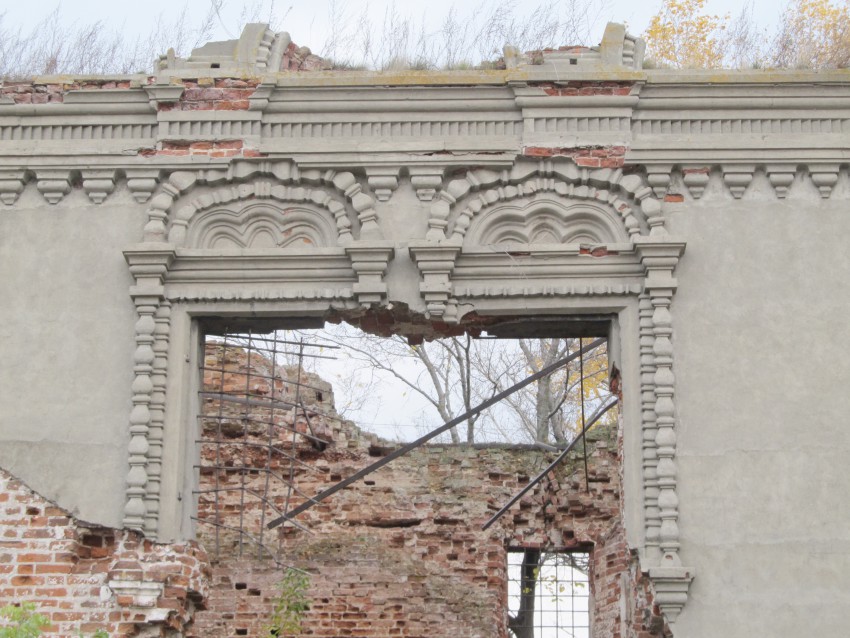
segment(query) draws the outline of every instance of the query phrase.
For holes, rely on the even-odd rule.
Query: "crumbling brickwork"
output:
[[[549,455],[527,446],[475,446],[429,445],[401,458],[297,517],[311,533],[286,524],[266,544],[279,550],[282,562],[310,572],[310,607],[303,622],[305,636],[458,636],[507,637],[507,549],[512,548],[590,549],[594,636],[643,636],[643,613],[624,616],[623,609],[633,604],[629,574],[631,560],[621,523],[619,462],[615,431],[606,427],[589,437],[589,477],[586,490],[583,468],[574,457],[485,533],[481,525],[514,493],[545,466]],[[393,446],[335,416],[331,387],[313,375],[302,373],[300,394],[311,424],[300,411],[273,411],[264,407],[217,403],[207,398],[205,413],[213,418],[204,421],[206,443],[202,450],[200,517],[199,537],[206,546],[219,545],[207,608],[197,614],[190,636],[263,636],[282,573],[270,560],[256,560],[257,548],[243,536],[243,558],[239,558],[240,524],[258,536],[262,502],[244,495],[262,493],[266,475],[257,469],[268,466],[279,475],[289,471],[286,453],[298,458],[292,469],[298,492],[289,495],[291,507],[389,453]],[[235,348],[207,345],[205,389],[237,395],[292,400],[297,388],[294,367],[275,379],[270,361]],[[271,422],[276,445],[285,453],[270,457],[263,445]],[[331,443],[322,450],[301,436],[291,437],[292,430],[324,437]],[[217,501],[205,491],[217,486],[239,486],[243,480],[246,489],[220,492]],[[283,484],[272,484],[272,500],[280,504],[289,492]],[[227,441],[254,441],[248,448],[228,445]],[[224,529],[210,525],[217,509]],[[216,473],[210,467],[223,465],[232,468]],[[226,374],[216,373],[224,361]],[[252,470],[242,473],[243,462]]]
[[[236,348],[207,344],[203,389],[254,401],[301,402],[303,410],[274,410],[261,404],[222,403],[206,397],[198,507],[198,544],[162,545],[143,539],[138,533],[85,525],[6,474],[0,474],[0,602],[31,601],[52,620],[48,635],[72,635],[104,629],[112,636],[183,635],[194,637],[266,636],[285,564],[310,573],[309,608],[303,620],[303,635],[331,638],[341,636],[471,636],[507,638],[507,549],[589,550],[593,637],[647,638],[664,631],[658,610],[653,608],[651,593],[626,545],[621,516],[620,453],[615,429],[599,428],[588,437],[589,462],[587,483],[579,457],[571,458],[486,532],[481,525],[549,461],[549,454],[529,446],[427,445],[401,458],[302,514],[298,520],[309,532],[288,524],[269,533],[264,527],[274,514],[256,496],[265,490],[277,508],[292,507],[387,454],[394,446],[335,414],[332,387],[318,377],[292,366],[274,367],[267,358]],[[284,481],[270,481],[264,469],[292,479],[292,493]],[[269,435],[277,454],[268,453]],[[264,533],[262,550],[255,542]],[[212,566],[202,546],[211,551]]]
[[[209,568],[204,551],[194,542],[171,545],[153,543],[136,532],[89,525],[76,520],[66,511],[35,493],[19,480],[0,469],[0,604],[35,602],[38,612],[50,618],[51,625],[44,634],[54,636],[76,636],[105,629],[111,637],[180,635],[206,594]]]

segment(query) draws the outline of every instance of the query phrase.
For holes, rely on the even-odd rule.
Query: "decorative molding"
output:
[[[250,247],[283,247],[299,242],[321,247],[350,244],[351,240],[351,223],[341,202],[332,199],[326,190],[276,184],[269,181],[255,181],[250,183],[221,188],[208,192],[179,209],[173,219],[168,236],[168,241],[176,246],[186,245],[193,248]],[[326,211],[326,218],[319,212],[316,208]],[[290,204],[285,209],[281,204]]]
[[[366,169],[367,178],[370,188],[375,194],[377,200],[381,202],[388,202],[399,185],[398,179],[399,171],[399,167],[371,167]]]
[[[311,246],[326,247],[338,245],[339,231],[332,215],[323,214],[307,205],[291,203],[297,194],[287,193],[288,187],[275,187],[281,190],[280,197],[273,200],[260,198],[254,199],[241,198],[240,205],[226,208],[226,198],[220,205],[195,214],[187,231],[186,246],[193,248],[218,249],[286,248]]]
[[[162,105],[169,105],[177,103],[185,91],[185,87],[181,84],[159,84],[146,85],[142,88],[148,96],[151,108],[157,110]]]
[[[144,528],[145,536],[156,537],[160,511],[159,501],[160,497],[165,419],[165,397],[168,368],[168,350],[170,330],[171,302],[164,300],[159,305],[154,316],[155,323],[153,348],[154,358],[152,363],[151,376],[152,389],[149,407],[150,419],[148,438],[149,442],[145,506],[146,510]]]
[[[654,492],[657,485],[657,500],[645,502],[647,533],[647,559],[654,562],[649,568],[649,576],[656,594],[655,602],[662,610],[671,626],[687,600],[688,587],[692,579],[691,570],[682,566],[679,550],[677,475],[675,464],[677,437],[677,427],[675,401],[675,376],[673,370],[672,318],[669,307],[677,287],[673,272],[685,247],[685,243],[668,236],[663,238],[639,237],[635,240],[637,251],[646,269],[645,290],[652,308],[651,322],[654,406],[654,421],[650,415],[649,422],[655,429],[655,458],[648,456],[646,470],[654,466],[654,480],[645,486]],[[648,309],[644,300],[643,306],[644,334],[649,335]],[[658,520],[658,557],[655,563],[655,548],[648,543],[655,540],[655,525]],[[658,514],[656,519],[654,507],[657,503]]]
[[[116,175],[116,170],[90,170],[82,170],[82,182],[83,188],[91,201],[96,204],[102,203],[115,189]]]
[[[656,198],[663,198],[667,191],[671,181],[671,175],[673,168],[673,164],[653,164],[646,167],[646,181],[651,188]]]
[[[635,295],[640,292],[641,285],[636,283],[598,283],[591,280],[580,280],[565,284],[512,286],[484,285],[475,286],[471,285],[455,284],[454,289],[455,294],[458,299],[490,298],[505,297],[511,298],[522,297],[560,297],[593,296],[614,296]]]
[[[358,277],[358,281],[352,288],[361,306],[366,307],[385,302],[387,298],[387,285],[384,280],[388,265],[394,254],[394,242],[388,241],[364,241],[351,242],[345,249],[346,254],[351,258],[352,266]]]
[[[629,237],[622,220],[608,203],[607,191],[597,191],[600,200],[583,197],[591,192],[584,187],[571,188],[565,184],[562,196],[554,197],[544,191],[531,194],[519,202],[498,203],[479,213],[467,231],[464,242],[469,245],[482,245],[499,246],[547,244],[576,244],[601,245],[613,243],[628,242]]]
[[[286,300],[309,299],[345,300],[354,299],[353,286],[359,281],[350,258],[343,247],[323,248],[306,248],[282,251],[278,248],[228,251],[217,250],[177,249],[176,256],[167,273],[165,296],[172,301],[187,299],[220,299],[224,300],[255,299],[264,301],[277,299]]]
[[[495,204],[534,196],[540,193],[551,193],[553,197],[569,200],[589,200],[603,204],[620,216],[627,237],[634,237],[648,230],[647,218],[643,213],[644,204],[651,193],[638,175],[624,175],[620,169],[588,169],[579,167],[568,158],[538,161],[517,162],[511,170],[499,172],[485,169],[467,172],[464,178],[454,180],[445,188],[448,196],[432,205],[429,236],[438,239],[445,235],[447,208],[458,210],[451,231],[453,240],[462,241],[474,217]],[[647,203],[646,209],[660,212],[660,206],[653,206]],[[637,208],[629,200],[642,203]],[[452,199],[459,204],[452,205]]]
[[[130,191],[133,198],[137,203],[143,204],[148,201],[157,188],[159,183],[160,169],[129,169],[126,171],[127,177],[127,186]]]
[[[691,196],[695,199],[701,198],[710,180],[711,172],[711,168],[700,166],[696,167],[692,166],[688,166],[681,169],[683,182]]]
[[[157,141],[182,141],[187,140],[198,141],[243,140],[254,138],[253,145],[258,143],[261,135],[261,113],[252,111],[235,111],[229,114],[225,120],[221,118],[218,111],[165,111],[158,117],[160,124]]]
[[[689,118],[685,115],[645,115],[640,113],[632,124],[632,131],[635,136],[711,136],[724,135],[728,136],[797,135],[841,135],[850,129],[850,117],[765,117],[759,114],[746,115],[737,117],[725,117],[721,114],[709,113],[703,118]]]
[[[822,199],[829,199],[840,181],[842,164],[817,162],[781,162],[760,164],[740,162],[716,164],[698,164],[684,163],[675,169],[669,164],[648,165],[646,169],[648,181],[657,195],[667,193],[671,184],[681,176],[681,182],[694,200],[704,199],[707,188],[712,199],[729,197],[722,191],[727,191],[735,199],[772,199],[774,194],[777,199],[786,199],[793,188],[797,188],[797,181],[809,184],[818,191]],[[762,173],[773,188],[773,194],[766,188],[748,188],[757,177],[760,181]],[[716,179],[726,187],[722,190],[717,188],[718,183]]]
[[[153,513],[149,516],[148,501],[152,500],[149,491],[149,467],[151,448],[152,405],[154,389],[153,377],[156,354],[154,349],[157,327],[155,316],[164,295],[163,279],[174,257],[174,251],[170,246],[159,244],[148,244],[129,249],[124,254],[136,284],[129,291],[136,307],[138,319],[135,325],[136,337],[136,349],[133,356],[135,377],[132,385],[133,397],[133,406],[130,417],[129,467],[123,523],[125,527],[143,531],[156,526],[157,520]]]
[[[432,202],[443,184],[443,171],[441,167],[432,167],[429,169],[421,169],[412,168],[410,177],[412,186],[415,190],[418,199],[423,202]]]
[[[809,167],[812,181],[819,191],[822,198],[828,199],[838,181],[839,175],[839,164],[816,164]]]
[[[659,606],[672,630],[687,601],[689,586],[693,579],[692,570],[682,567],[649,567],[649,577],[652,583],[655,595],[653,600],[655,604]]]
[[[785,199],[795,178],[796,170],[792,167],[780,165],[772,166],[766,166],[766,173],[778,199]]]
[[[378,240],[383,238],[377,219],[373,199],[365,193],[354,175],[348,172],[309,170],[301,171],[293,161],[237,161],[230,164],[226,171],[209,170],[193,172],[179,171],[172,174],[159,195],[151,201],[148,224],[145,229],[145,241],[160,241],[167,236],[169,242],[177,246],[184,244],[188,227],[195,214],[219,205],[249,198],[270,199],[279,201],[308,202],[327,209],[333,215],[339,235],[338,245],[346,245],[355,239]],[[179,210],[174,211],[175,201],[198,185],[210,185],[220,183],[231,184],[210,193],[205,193],[186,203],[180,202]],[[334,199],[330,194],[331,188],[341,193],[356,214],[359,225],[359,236],[353,237],[354,227],[344,204]],[[272,176],[274,181],[259,180],[263,176]],[[170,219],[170,228],[166,228],[166,222]],[[314,185],[322,188],[311,188],[306,185]]]
[[[423,278],[420,284],[420,292],[424,299],[428,316],[435,319],[443,319],[447,313],[447,307],[452,294],[451,276],[457,256],[461,249],[461,245],[457,243],[452,244],[448,242],[431,242],[427,240],[421,241],[411,241],[408,246],[409,253],[415,262]]]
[[[642,290],[639,302],[639,337],[641,382],[642,430],[642,457],[644,502],[645,552],[647,560],[650,564],[658,564],[660,557],[660,548],[659,544],[661,520],[658,505],[658,488],[656,470],[658,460],[656,443],[657,429],[655,408],[656,397],[655,393],[654,326],[652,318],[653,309],[649,294]]]
[[[755,171],[755,166],[737,166],[730,170],[724,170],[723,175],[723,181],[735,199],[741,199],[750,183],[752,182]]]
[[[328,288],[288,289],[282,292],[267,289],[261,290],[244,289],[242,285],[239,290],[223,291],[218,287],[207,289],[200,288],[193,286],[190,292],[178,287],[170,289],[167,295],[167,299],[172,302],[242,302],[249,301],[275,302],[328,301],[345,301],[355,299],[355,294],[351,288]]]
[[[71,175],[69,170],[46,170],[37,172],[37,189],[51,205],[55,205],[65,197],[71,190]]]
[[[6,205],[10,206],[15,203],[20,195],[23,191],[29,177],[27,171],[23,170],[0,170],[0,200]]]
[[[365,121],[354,121],[353,117],[345,121],[300,121],[289,119],[287,121],[263,123],[260,132],[264,141],[271,143],[276,140],[305,140],[345,140],[374,139],[385,140],[389,139],[412,140],[410,139],[489,138],[520,137],[524,124],[518,119],[494,119],[474,121],[423,119],[419,117],[408,116],[407,121],[382,121],[378,117]],[[272,150],[264,147],[264,151]]]

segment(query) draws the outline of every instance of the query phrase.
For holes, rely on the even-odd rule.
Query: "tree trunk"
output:
[[[525,549],[523,556],[523,561],[521,567],[521,585],[519,610],[515,616],[509,616],[508,627],[516,638],[534,638],[534,616],[536,588],[538,580],[541,552],[537,549]]]

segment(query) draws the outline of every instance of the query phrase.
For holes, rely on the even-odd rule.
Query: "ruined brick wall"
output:
[[[205,553],[196,543],[168,545],[154,543],[133,532],[88,525],[76,520],[67,512],[32,491],[18,479],[0,469],[0,606],[28,601],[36,604],[38,613],[46,615],[52,623],[44,635],[77,637],[81,631],[88,636],[98,630],[106,630],[111,637],[181,635],[196,606],[204,598],[209,573]]]
[[[205,397],[198,506],[198,542],[171,546],[152,543],[134,532],[86,525],[33,492],[15,478],[0,471],[0,603],[31,601],[52,620],[47,635],[65,636],[105,629],[112,636],[182,635],[196,637],[266,636],[285,564],[310,573],[309,608],[303,622],[304,636],[455,636],[507,638],[507,549],[534,548],[591,551],[592,636],[644,638],[664,632],[648,587],[626,545],[622,522],[619,438],[614,428],[597,429],[588,437],[589,470],[586,490],[582,459],[573,456],[485,533],[481,525],[549,462],[552,454],[526,446],[429,445],[401,458],[297,517],[304,530],[288,524],[269,533],[264,526],[276,514],[256,496],[265,492],[278,509],[291,508],[387,454],[395,446],[339,417],[333,408],[333,388],[318,377],[291,367],[277,367],[260,355],[207,344],[204,388],[254,403],[220,403],[211,395]],[[285,405],[302,404],[301,410],[274,410],[261,402],[273,398]],[[272,477],[293,478],[294,490]]]
[[[525,446],[427,446],[399,459],[297,517],[308,533],[288,524],[263,542],[279,550],[282,562],[310,572],[310,607],[303,622],[304,636],[456,636],[507,637],[507,548],[592,549],[593,636],[642,636],[643,613],[623,613],[625,596],[632,602],[629,577],[631,562],[621,521],[620,468],[616,432],[609,428],[593,433],[589,445],[589,492],[585,488],[583,465],[574,457],[485,533],[482,524],[550,460],[551,455]],[[256,423],[273,423],[275,446],[299,459],[292,469],[298,491],[304,495],[316,494],[388,453],[392,445],[360,431],[351,423],[334,417],[332,389],[312,374],[299,379],[310,388],[301,390],[314,433],[332,442],[323,450],[291,432],[310,432],[304,414],[255,406],[222,405],[207,399],[206,414],[230,410],[230,418],[204,420],[205,438],[220,441],[203,445],[199,516],[209,524],[217,506],[205,490],[243,482],[250,493],[261,493],[267,476],[262,471],[241,472],[243,462],[260,469],[271,459],[262,445],[270,431]],[[263,505],[238,489],[219,494],[220,529],[201,523],[198,536],[207,547],[220,546],[205,611],[197,612],[190,636],[264,636],[282,571],[269,560],[257,560],[256,547],[243,537],[243,556],[239,558],[239,534],[231,529],[246,524],[256,538]],[[270,362],[253,354],[207,345],[205,388],[260,398],[275,396],[291,400],[296,388],[293,368],[275,378]],[[278,474],[291,471],[284,454],[271,457],[272,469]],[[225,443],[244,436],[258,444],[247,451]],[[286,486],[272,484],[272,499],[279,503],[286,498]],[[304,502],[298,493],[290,495],[290,507]],[[229,464],[231,468],[216,473],[208,467]],[[216,373],[224,357],[228,374]],[[247,384],[243,374],[250,369],[254,375]]]

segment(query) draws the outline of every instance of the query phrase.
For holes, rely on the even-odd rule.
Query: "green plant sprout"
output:
[[[273,611],[267,630],[267,638],[276,638],[289,635],[295,635],[300,633],[302,628],[301,623],[304,614],[309,608],[309,601],[307,597],[307,591],[309,587],[309,575],[301,570],[288,567],[278,586],[279,595],[274,599]]]

